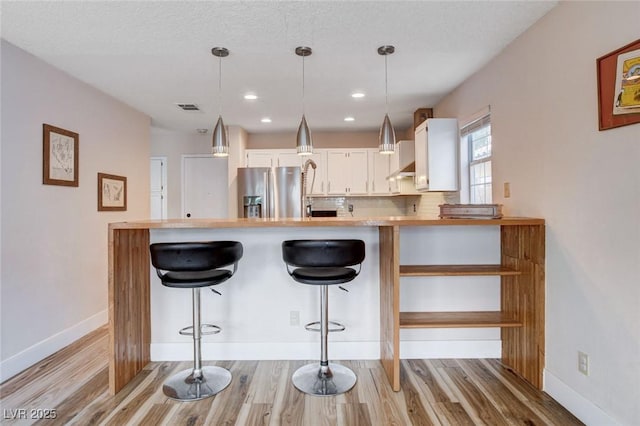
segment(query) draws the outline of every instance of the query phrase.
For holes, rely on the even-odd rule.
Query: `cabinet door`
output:
[[[348,172],[350,172],[349,181],[347,187],[347,191],[349,195],[366,195],[368,192],[368,182],[369,178],[368,173],[368,155],[367,150],[359,150],[357,151],[351,151],[347,153],[348,163]]]
[[[390,194],[390,187],[388,177],[390,173],[390,162],[392,155],[385,154],[381,154],[376,150],[369,150],[369,166],[368,171],[369,177],[368,179],[370,184],[369,191],[370,194]]]
[[[307,157],[298,155],[293,149],[292,152],[278,152],[277,162],[274,166],[284,167],[288,167],[295,166],[301,167]]]
[[[251,150],[247,150],[247,167],[273,167],[277,164],[274,160],[276,159],[276,154],[272,152],[267,151]]]
[[[349,169],[348,152],[344,150],[331,150],[327,152],[327,195],[346,195],[349,184],[351,173]]]
[[[459,190],[458,155],[460,142],[458,124],[456,119],[429,119],[416,129],[415,136],[416,171],[416,186],[419,191],[455,191]]]
[[[424,123],[418,127],[415,132],[415,177],[416,189],[420,191],[426,191],[428,188],[428,165],[427,138],[426,123]]]
[[[322,195],[326,194],[327,184],[327,153],[323,151],[314,150],[314,154],[310,156],[302,157],[306,159],[309,158],[316,163],[315,176],[314,180],[314,172],[310,167],[308,172],[309,174],[309,178],[307,183],[310,195]],[[313,182],[313,187],[311,188],[312,180]]]

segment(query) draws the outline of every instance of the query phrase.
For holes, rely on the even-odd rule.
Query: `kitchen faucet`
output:
[[[310,165],[313,170],[313,176],[309,192],[313,191],[313,185],[315,181],[317,164],[311,159],[307,159],[303,165],[302,178],[302,203],[304,207],[304,217],[311,217],[311,204],[308,199],[307,187],[307,183],[308,169]]]

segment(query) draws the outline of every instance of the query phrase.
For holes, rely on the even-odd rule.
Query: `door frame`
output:
[[[168,192],[167,183],[167,156],[152,156],[149,158],[150,162],[153,160],[159,160],[163,163],[162,170],[163,172],[161,178],[161,182],[162,188],[161,192],[162,196],[162,207],[161,205],[162,213],[162,218],[163,220],[168,218],[168,205],[167,196]],[[149,195],[151,196],[151,192]]]

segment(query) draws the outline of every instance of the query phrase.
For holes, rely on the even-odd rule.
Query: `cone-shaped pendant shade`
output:
[[[385,114],[384,120],[382,125],[380,129],[379,140],[379,154],[393,154],[395,150],[396,137],[394,129],[390,121],[388,114]]]
[[[224,124],[223,120],[220,115],[213,132],[212,143],[212,152],[213,156],[218,157],[225,157],[229,155],[229,148],[226,130]]]
[[[313,146],[311,134],[308,127],[304,113],[298,129],[296,140],[297,153],[300,155],[309,155],[313,154]]]

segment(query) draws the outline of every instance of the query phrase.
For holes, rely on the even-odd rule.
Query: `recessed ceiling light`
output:
[[[262,118],[261,121],[263,123],[270,123],[273,121],[270,118],[266,117],[264,118]]]
[[[346,117],[344,119],[345,122],[350,122],[355,121],[355,118],[350,116]]]
[[[365,94],[362,92],[355,92],[351,94],[352,98],[361,98],[365,97]]]
[[[253,94],[245,94],[244,97],[245,100],[255,100],[259,97],[257,95]]]

